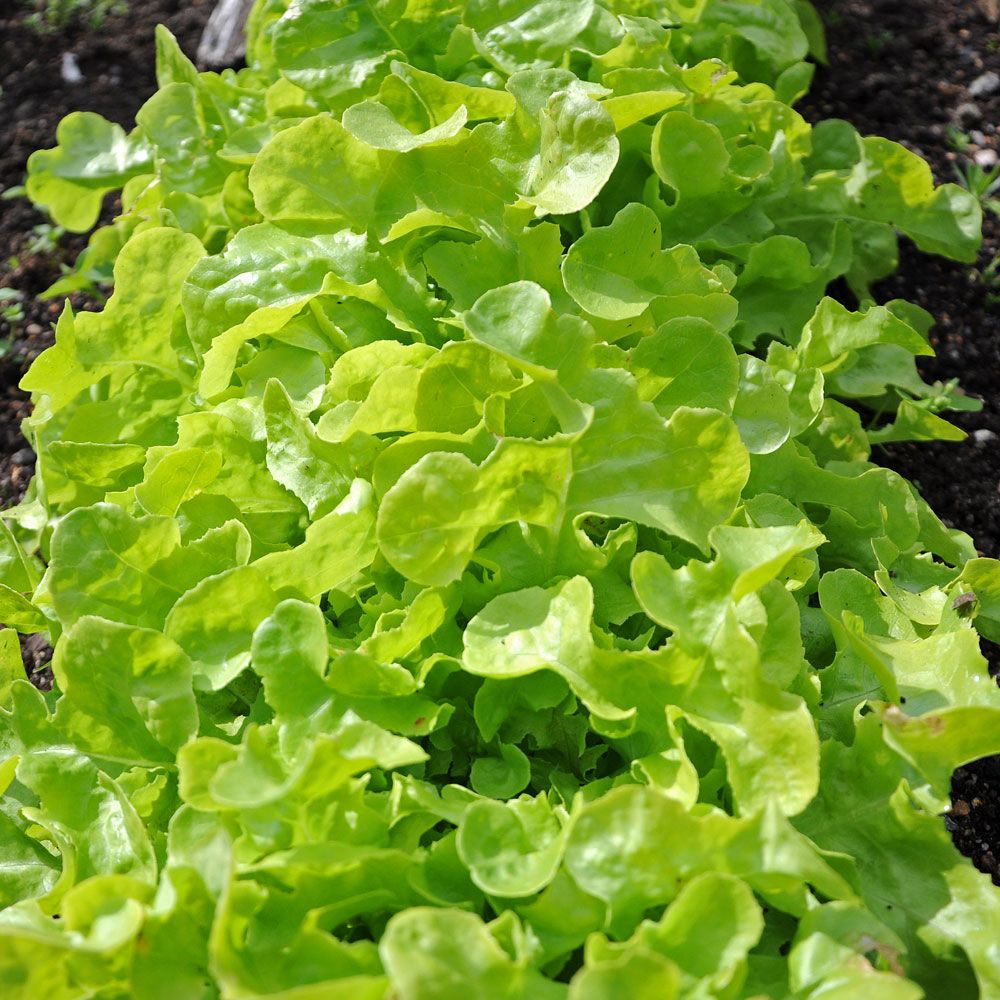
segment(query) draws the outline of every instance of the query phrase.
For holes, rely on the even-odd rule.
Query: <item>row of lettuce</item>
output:
[[[122,215],[98,231],[54,296],[114,281],[102,312],[61,315],[55,342],[26,375],[38,469],[27,498],[0,525],[0,916],[0,988],[10,1000],[277,998],[284,1000],[613,1000],[617,998],[1000,998],[1000,891],[954,850],[941,819],[954,767],[1000,749],[1000,696],[979,649],[979,634],[1000,640],[1000,567],[936,517],[909,482],[869,461],[878,443],[964,437],[942,414],[975,406],[955,385],[924,384],[914,360],[928,353],[929,314],[901,300],[875,305],[871,286],[895,268],[900,233],[927,251],[971,262],[979,245],[979,205],[904,148],[834,120],[812,127],[793,109],[824,55],[820,20],[805,0],[261,0],[250,17],[247,69],[199,74],[163,28],[157,35],[157,83],[131,134],[91,113],[71,114],[29,166],[28,193],[65,227],[90,230],[108,192],[121,190]],[[55,647],[52,692],[26,682],[16,634],[46,633]]]

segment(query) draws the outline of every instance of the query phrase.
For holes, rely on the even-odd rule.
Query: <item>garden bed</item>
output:
[[[1000,72],[1000,38],[968,4],[935,0],[868,2],[830,0],[826,7],[832,65],[819,72],[813,91],[800,109],[812,120],[845,117],[862,131],[898,140],[930,160],[939,181],[954,180],[954,167],[979,149],[986,163],[997,142],[995,124],[1000,121],[1000,86],[971,103],[968,87],[991,71]],[[991,287],[989,266],[1000,248],[1000,229],[996,215],[986,213],[983,253],[975,269],[917,253],[904,244],[900,272],[879,287],[879,299],[907,298],[929,310],[939,320],[934,339],[939,355],[920,364],[929,380],[959,379],[967,392],[984,398],[984,411],[953,418],[971,434],[963,444],[890,445],[873,457],[919,484],[924,496],[948,524],[970,532],[983,556],[1000,557],[1000,405],[995,398],[1000,379],[1000,313],[993,299],[1000,287]],[[110,19],[99,34],[79,29],[42,37],[23,27],[17,14],[0,14],[0,57],[6,67],[0,109],[12,138],[0,155],[0,185],[7,189],[20,183],[27,155],[36,147],[52,145],[56,122],[70,110],[94,110],[126,126],[139,106],[154,89],[152,26],[161,20],[173,30],[184,50],[192,54],[211,5],[208,0],[133,0],[130,16]],[[54,247],[43,218],[23,200],[4,201],[0,218],[0,260],[17,259],[0,274],[0,285],[24,292],[23,316],[0,325],[10,344],[0,362],[0,503],[17,502],[30,480],[33,456],[16,429],[28,403],[16,385],[27,364],[51,342],[50,325],[61,305],[35,299],[82,247],[80,237],[63,237]],[[1000,883],[1000,767],[995,759],[966,767],[954,778],[952,826],[957,846]],[[41,684],[44,680],[45,644],[28,640],[29,667]],[[85,79],[70,85],[59,74],[64,52],[73,53]],[[958,151],[960,132],[971,139],[967,152]],[[77,296],[74,307],[89,308],[87,300]],[[986,650],[995,671],[996,649]]]
[[[813,122],[833,117],[849,119],[862,133],[883,135],[906,145],[930,161],[938,182],[955,181],[957,169],[967,169],[977,150],[997,151],[1000,125],[1000,86],[972,97],[968,89],[991,72],[1000,74],[1000,38],[973,4],[957,0],[832,0],[825,6],[830,66],[819,70],[812,90],[799,108]],[[921,253],[903,239],[900,270],[878,288],[882,301],[900,297],[921,305],[935,316],[938,323],[931,337],[938,355],[918,362],[928,381],[958,379],[966,391],[983,399],[982,412],[953,415],[954,422],[970,433],[963,443],[932,442],[899,444],[877,449],[873,458],[913,481],[944,522],[970,533],[983,556],[998,557],[1000,548],[1000,280],[990,281],[990,267],[1000,252],[1000,219],[991,211],[984,212],[984,241],[976,268]],[[1000,759],[992,758],[959,770],[953,782],[953,831],[957,846],[1000,884]],[[1000,666],[997,647],[983,642],[994,675]],[[962,135],[975,139],[964,153],[954,147]]]

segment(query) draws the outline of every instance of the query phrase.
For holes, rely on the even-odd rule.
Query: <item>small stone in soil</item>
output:
[[[1000,76],[992,70],[977,77],[969,86],[968,90],[971,97],[976,98],[982,98],[992,96],[1000,90]]]
[[[981,428],[973,431],[972,435],[974,442],[978,445],[982,445],[991,443],[997,440],[997,434],[991,430],[986,428]]]
[[[984,169],[989,169],[996,165],[998,161],[998,154],[993,148],[984,148],[976,151],[973,157],[977,165]]]
[[[67,84],[73,86],[83,82],[84,76],[80,69],[79,65],[74,54],[70,52],[64,52],[62,56],[61,67],[61,76],[63,81]]]
[[[29,466],[35,462],[36,456],[33,450],[29,447],[25,447],[15,452],[11,457],[11,463],[16,466]]]
[[[953,116],[957,123],[966,127],[978,124],[982,121],[983,115],[982,111],[978,104],[970,101],[959,104],[954,111]]]

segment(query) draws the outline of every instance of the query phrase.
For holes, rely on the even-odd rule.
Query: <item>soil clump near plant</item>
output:
[[[930,159],[938,181],[955,180],[954,164],[970,161],[949,143],[949,124],[974,137],[968,154],[996,149],[1000,119],[1000,89],[972,100],[967,88],[991,70],[1000,73],[1000,39],[971,4],[952,0],[828,0],[825,9],[832,65],[818,72],[813,91],[800,108],[810,119],[844,117],[864,132],[896,139]],[[1000,557],[1000,309],[984,273],[1000,250],[1000,223],[987,212],[983,253],[976,269],[930,257],[903,245],[900,271],[878,289],[881,300],[901,297],[917,302],[935,314],[937,358],[924,362],[924,373],[933,380],[959,378],[966,391],[984,398],[983,413],[950,416],[971,434],[966,443],[899,445],[879,450],[874,458],[913,480],[945,522],[970,532],[983,555]],[[0,188],[6,190],[22,183],[27,156],[36,148],[53,145],[57,122],[72,110],[93,110],[129,128],[140,105],[155,90],[153,27],[162,21],[174,32],[186,53],[194,52],[212,0],[132,0],[128,15],[110,17],[98,32],[79,25],[56,34],[40,35],[24,25],[24,10],[16,7],[0,14],[0,109],[8,138],[0,154]],[[54,250],[32,230],[46,222],[23,198],[0,203],[0,264],[16,257],[15,266],[0,267],[0,285],[23,292],[23,319],[0,322],[0,422],[0,507],[18,502],[31,478],[35,458],[18,430],[29,403],[17,384],[27,366],[51,341],[51,326],[63,304],[35,299],[86,244],[83,237],[64,236]],[[994,758],[960,770],[953,781],[954,814],[947,821],[958,847],[1000,883],[1000,759]],[[50,683],[47,645],[33,637],[23,642],[27,670],[39,687]],[[75,85],[64,82],[59,69],[65,52],[73,53],[85,79]],[[97,308],[93,302],[75,295],[74,309]]]

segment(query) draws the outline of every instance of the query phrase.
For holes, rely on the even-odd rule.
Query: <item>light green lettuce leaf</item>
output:
[[[143,364],[160,368],[173,375],[179,365],[171,343],[174,314],[180,303],[181,287],[191,270],[204,256],[203,247],[195,237],[172,230],[157,228],[138,234],[123,249],[115,265],[115,292],[102,313],[81,313],[76,320],[76,349],[79,360],[86,368],[110,364]]]
[[[609,929],[633,928],[646,909],[675,900],[683,880],[711,869],[738,876],[782,906],[804,907],[803,882],[817,880],[835,898],[854,898],[852,888],[825,862],[810,842],[793,831],[783,819],[770,812],[740,821],[719,813],[688,813],[679,803],[650,788],[625,784],[587,804],[573,819],[566,846],[565,865],[582,890],[604,901],[609,909]]]
[[[679,995],[679,972],[674,964],[653,952],[637,947],[605,960],[584,966],[571,980],[568,996],[571,1000],[613,1000],[625,989],[633,1000],[675,1000]]]
[[[141,483],[136,486],[135,497],[147,513],[156,515],[175,516],[182,505],[200,493],[217,478],[223,464],[223,458],[219,449],[191,448],[173,449],[148,469]]]
[[[954,183],[935,187],[929,166],[922,158],[899,144],[883,138],[869,136],[862,139],[862,159],[852,173],[849,189],[865,218],[888,224],[907,234],[924,251],[942,254],[963,261],[973,260],[981,240],[981,209],[975,197]]]
[[[176,312],[180,302],[181,286],[194,265],[205,255],[198,239],[171,229],[155,228],[139,234],[125,246],[115,265],[115,292],[101,313],[65,314],[58,326],[56,344],[41,355],[21,382],[24,389],[49,395],[52,412],[61,409],[75,395],[117,369],[123,373],[133,366],[146,366],[174,379],[184,379],[172,337]]]
[[[885,306],[873,306],[863,313],[852,313],[834,299],[824,298],[803,330],[798,350],[803,363],[809,366],[827,370],[834,369],[845,360],[845,355],[852,351],[877,344],[894,344],[907,348],[912,354],[927,355],[934,352],[920,334]]]
[[[764,928],[763,916],[750,888],[738,878],[714,872],[706,872],[688,881],[658,921],[642,921],[635,935],[626,942],[615,944],[595,935],[587,943],[585,963],[587,969],[597,969],[630,956],[667,959],[683,989],[723,991],[740,981],[745,971],[747,954],[757,942]],[[580,985],[592,979],[583,974]]]
[[[665,422],[650,405],[639,401],[632,382],[609,371],[589,376],[588,394],[598,398],[590,425],[580,433],[538,441],[504,439],[481,467],[459,454],[428,454],[407,471],[383,499],[379,512],[379,543],[388,559],[418,582],[439,586],[458,578],[485,533],[513,520],[526,521],[557,533],[568,517],[584,513],[632,519],[667,531],[704,546],[709,527],[733,510],[745,476],[745,455],[731,420],[718,412],[680,408]],[[685,462],[674,461],[672,456],[684,453]]]
[[[928,779],[937,794],[944,797],[949,794],[952,775],[957,768],[1000,752],[1000,696],[994,706],[965,706],[945,708],[913,718],[891,705],[883,714],[885,741]]]
[[[379,506],[377,534],[379,547],[389,561],[413,580],[431,586],[444,586],[460,577],[483,535],[511,520],[522,520],[556,529],[560,521],[566,481],[570,473],[570,454],[564,441],[532,442],[510,439],[500,444],[480,467],[460,453],[431,452],[411,466],[384,496]]]
[[[622,209],[609,226],[591,229],[572,245],[563,265],[563,279],[568,292],[580,306],[593,315],[609,320],[622,320],[640,316],[653,300],[661,297],[706,295],[724,290],[722,284],[714,274],[702,265],[694,249],[683,245],[661,250],[661,227],[655,213],[645,205],[633,204]]]
[[[696,31],[694,38],[703,46],[707,44],[717,48],[719,36],[735,35],[747,40],[757,51],[759,59],[768,61],[780,70],[792,63],[805,58],[809,51],[809,43],[795,8],[781,0],[710,0],[700,20],[700,27],[711,34],[703,40]]]
[[[618,160],[620,147],[612,118],[591,93],[572,73],[564,70],[535,70],[518,73],[508,81],[508,89],[518,101],[518,109],[512,117],[500,125],[483,125],[478,129],[492,145],[492,157],[496,165],[515,186],[523,199],[536,208],[536,214],[565,214],[580,211],[593,201],[609,178]]]
[[[136,115],[137,123],[154,148],[164,193],[203,196],[221,192],[227,176],[234,168],[217,156],[220,126],[208,116],[196,86],[186,82],[172,82],[164,86],[148,99]]]
[[[65,117],[57,128],[56,136],[58,144],[54,149],[38,151],[29,158],[27,190],[33,201],[46,207],[57,223],[75,232],[86,232],[97,222],[104,194],[121,187],[131,178],[148,171],[152,164],[152,152],[144,136],[137,131],[127,136],[121,127],[92,112],[76,112]]]
[[[304,541],[294,548],[267,554],[251,565],[276,590],[290,588],[313,600],[331,589],[342,589],[371,564],[376,555],[374,502],[370,486],[364,480],[355,480],[349,493],[335,509],[312,524],[306,531]]]
[[[403,1000],[462,1000],[471,988],[484,1000],[554,1000],[565,996],[565,988],[546,979],[524,962],[516,962],[502,949],[477,915],[453,909],[416,907],[393,916],[380,943],[380,955],[396,991]]]
[[[208,975],[208,941],[215,910],[215,901],[195,869],[178,865],[164,871],[157,896],[145,913],[142,928],[143,948],[137,949],[132,958],[131,983],[133,991],[154,1000],[202,1000]]]
[[[894,1000],[918,1000],[925,995],[916,984],[901,977],[899,956],[906,948],[897,935],[868,910],[860,906],[834,902],[815,907],[800,922],[788,961],[792,988],[810,991],[809,995],[844,997],[863,995]],[[863,951],[874,956],[875,962],[883,971],[879,971],[867,961],[861,962],[857,958]]]
[[[150,449],[147,455],[147,471],[154,474],[159,464],[175,452],[195,449],[222,454],[222,462],[214,478],[201,487],[201,493],[228,498],[253,535],[277,544],[285,543],[294,533],[303,504],[271,475],[266,463],[266,436],[259,404],[252,403],[246,406],[210,408],[182,415],[177,421],[177,442],[170,447]]]
[[[138,445],[124,444],[116,445],[91,442],[64,441],[53,441],[50,447],[50,453],[67,477],[85,485],[106,492],[124,489],[133,482],[146,457],[146,451]]]
[[[733,407],[733,418],[740,432],[741,439],[750,454],[766,454],[776,451],[790,437],[792,417],[789,398],[770,365],[751,355],[740,355],[740,385]]]
[[[552,298],[546,290],[534,282],[520,281],[492,289],[482,295],[464,315],[463,321],[471,337],[495,351],[511,364],[525,371],[535,379],[544,381],[552,378],[551,372],[565,372],[570,376],[582,366],[587,352],[593,342],[593,332],[573,317],[560,316],[552,310]]]
[[[384,79],[379,96],[403,121],[416,127],[427,126],[436,127],[452,117],[461,107],[465,107],[469,122],[506,117],[514,111],[516,103],[512,95],[505,91],[483,86],[474,86],[445,78],[402,62],[394,61],[390,64],[392,75]]]
[[[286,12],[273,30],[273,55],[284,76],[298,86],[333,104],[343,101],[346,96],[375,91],[381,78],[388,70],[389,60],[400,54],[392,28],[407,7],[403,0],[379,0],[375,4],[357,0],[335,7],[320,0],[305,0]]]
[[[731,158],[720,130],[709,122],[700,121],[686,111],[671,111],[664,115],[657,124],[652,141],[653,165],[661,180],[676,190],[680,200],[701,198],[714,193],[722,187],[727,177]]]
[[[3,838],[0,853],[0,906],[7,907],[28,899],[33,899],[46,896],[55,885],[60,873],[59,859],[51,850],[29,831],[29,821],[5,804],[0,814],[0,830]],[[14,777],[14,768],[7,762],[2,771],[3,794],[7,792]],[[14,635],[8,631],[4,635]]]
[[[609,735],[627,735],[638,726],[646,735],[645,746],[669,745],[663,706],[674,700],[690,666],[684,658],[647,653],[626,653],[597,646],[592,631],[593,591],[586,578],[577,577],[548,590],[534,589],[505,594],[494,599],[467,625],[463,663],[468,672],[496,679],[513,679],[547,669],[560,675],[592,713],[592,724]]]
[[[468,110],[461,104],[446,120],[416,135],[397,120],[388,107],[376,101],[365,101],[347,108],[342,117],[342,124],[352,135],[374,149],[382,149],[404,152],[423,146],[431,145],[452,139],[464,126],[468,118]]]
[[[47,630],[49,625],[44,613],[23,594],[4,584],[0,584],[0,622],[22,634],[28,635]]]
[[[662,415],[667,416],[681,406],[714,409],[731,415],[739,386],[739,361],[729,338],[718,332],[706,320],[695,318],[670,320],[651,335],[642,339],[631,352],[631,369],[637,380],[640,397],[653,403]]]
[[[270,223],[336,223],[362,229],[371,223],[376,193],[383,169],[379,152],[357,139],[335,118],[323,115],[310,118],[276,135],[258,155],[250,172],[249,183],[257,209]],[[330,174],[323,166],[332,150],[338,165],[336,174]]]
[[[974,594],[977,602],[974,608],[974,619],[977,627],[986,638],[996,642],[1000,635],[1000,563],[993,559],[977,558],[966,563],[961,578],[961,584],[965,592]]]
[[[753,344],[761,335],[776,334],[788,342],[796,342],[802,328],[812,315],[830,282],[845,272],[850,264],[853,248],[851,234],[846,224],[834,227],[828,249],[814,262],[808,245],[800,239],[786,235],[771,236],[751,246],[745,265],[739,275],[734,294],[740,301],[740,319],[733,336],[742,343]]]
[[[79,747],[100,760],[170,762],[174,752],[196,733],[198,726],[197,708],[192,690],[192,665],[182,650],[160,632],[117,624],[100,618],[86,617],[79,619],[59,645],[52,667],[63,695],[58,704],[54,723]]]
[[[228,994],[243,997],[265,994],[289,998],[326,996],[345,999],[355,996],[377,1000],[385,996],[386,984],[374,945],[368,941],[343,942],[326,932],[321,924],[327,919],[342,922],[383,907],[399,908],[418,900],[407,886],[407,878],[414,864],[403,853],[371,847],[311,844],[271,854],[245,869],[240,880],[233,879],[220,903],[220,913],[211,942],[211,964],[216,977]],[[273,881],[280,872],[281,885]]]
[[[461,434],[477,426],[483,418],[484,405],[487,398],[495,394],[506,394],[517,387],[517,382],[502,359],[475,341],[450,342],[422,366],[417,382],[413,406],[416,423],[415,430]]]
[[[79,508],[60,521],[53,534],[50,565],[40,586],[51,595],[51,603],[65,628],[85,615],[95,615],[116,621],[155,628],[161,626],[170,608],[183,591],[183,583],[165,573],[165,566],[180,546],[179,530],[175,521],[165,518],[133,518],[117,505],[100,504],[90,508]],[[194,583],[200,578],[203,567],[194,567]]]
[[[360,807],[350,799],[351,778],[376,766],[388,770],[424,763],[428,755],[412,741],[392,734],[348,710],[317,736],[299,729],[287,735],[280,724],[247,727],[238,746],[214,737],[200,737],[187,743],[178,754],[180,796],[195,809],[245,815],[248,823],[259,817],[266,824],[257,833],[270,840],[281,833],[269,824],[285,823],[308,831],[315,827],[306,842],[318,839],[336,848],[338,826],[342,834],[345,820],[328,811],[332,797],[347,796],[347,809]]]
[[[337,505],[348,492],[351,482],[342,451],[320,439],[308,418],[297,412],[280,381],[273,379],[268,382],[264,397],[264,413],[268,439],[268,468],[274,478],[298,497],[306,505],[311,518],[317,519]]]
[[[39,561],[26,552],[25,545],[18,541],[7,521],[0,517],[0,578],[9,588],[25,592],[33,590],[40,577]]]
[[[519,200],[515,182],[500,169],[483,125],[471,132],[462,132],[449,144],[419,147],[409,152],[397,155],[386,167],[375,205],[375,229],[382,238],[394,239],[428,228],[445,227],[459,232],[486,233],[505,227],[504,219],[507,208]]]
[[[821,545],[824,537],[805,519],[793,526],[747,527],[719,526],[712,531],[709,542],[719,555],[711,564],[692,559],[684,568],[672,569],[663,557],[647,552],[636,557],[631,568],[633,585],[641,602],[652,617],[677,633],[678,641],[694,649],[706,649],[714,643],[727,613],[735,613],[740,602],[776,578],[787,579],[795,569],[795,559]]]
[[[41,991],[60,1000],[77,1000],[100,989],[127,989],[130,954],[142,926],[144,903],[150,895],[150,888],[124,875],[104,875],[95,877],[69,891],[64,898],[59,920],[49,918],[32,902],[5,910],[0,921],[0,976],[12,997],[25,1000]]]
[[[164,631],[191,659],[197,685],[215,690],[225,687],[249,664],[252,638],[255,629],[275,608],[279,599],[266,577],[255,565],[234,567],[214,576],[207,577],[186,593],[173,605],[166,619]]]
[[[568,498],[569,511],[632,519],[664,530],[705,548],[709,529],[730,515],[746,479],[747,459],[735,427],[727,416],[711,410],[678,408],[665,423],[650,405],[639,402],[632,381],[610,372],[596,374],[588,390],[596,408],[591,425],[582,433],[573,450],[573,477]]]
[[[510,898],[527,897],[544,889],[556,875],[561,858],[563,843],[562,827],[559,820],[543,797],[534,798],[522,797],[505,803],[483,801],[475,803],[466,811],[459,829],[457,847],[459,854],[477,885],[490,895]]]
[[[486,0],[471,0],[465,7],[463,23],[473,30],[477,49],[499,69],[509,74],[522,69],[559,65],[565,53],[586,29],[595,13],[595,3],[591,0],[576,2],[569,0],[544,0],[542,4],[521,0],[503,0],[499,3],[491,3]]]
[[[224,391],[229,384],[240,348],[252,338],[277,332],[310,300],[327,291],[356,292],[373,281],[364,239],[347,231],[296,235],[268,223],[242,229],[221,255],[206,258],[195,268],[184,287],[183,302],[190,335],[197,350],[204,354],[201,393],[214,396]]]
[[[147,830],[119,784],[102,772],[83,754],[56,747],[34,750],[22,757],[17,766],[17,780],[37,796],[36,805],[23,805],[21,814],[42,831],[60,857],[62,866],[59,878],[42,900],[42,905],[51,911],[56,909],[67,892],[94,876],[123,875],[151,887],[156,883],[158,866]]]

